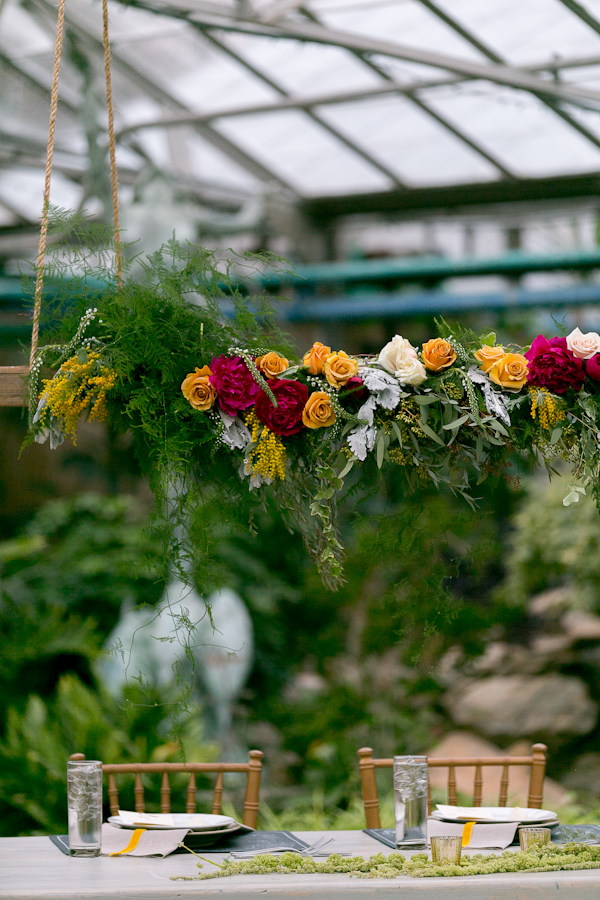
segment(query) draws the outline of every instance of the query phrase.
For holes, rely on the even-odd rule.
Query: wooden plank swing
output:
[[[36,277],[30,358],[28,366],[0,366],[0,407],[22,407],[28,405],[28,398],[26,380],[34,363],[38,349],[39,329],[44,272],[44,265],[48,227],[48,216],[55,129],[58,101],[58,87],[65,18],[65,0],[59,0],[50,111],[49,129],[45,172],[44,195],[36,270]],[[102,0],[104,65],[105,71],[108,123],[108,135],[112,200],[115,234],[116,263],[118,283],[122,281],[122,251],[119,226],[118,193],[118,181],[116,163],[109,38],[107,0]]]

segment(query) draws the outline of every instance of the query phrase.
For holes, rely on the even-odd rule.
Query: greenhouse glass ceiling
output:
[[[157,169],[174,180],[192,197],[234,208],[244,197],[274,187],[325,214],[390,208],[449,201],[453,197],[496,200],[597,193],[600,182],[600,0],[314,0],[136,0],[127,4],[110,3],[120,179],[124,190]],[[31,222],[39,217],[56,15],[52,0],[0,0],[0,226]],[[101,73],[101,10],[97,0],[66,0],[67,37],[61,73],[53,202],[73,208],[105,189],[105,125]]]

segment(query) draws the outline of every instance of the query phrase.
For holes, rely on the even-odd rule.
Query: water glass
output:
[[[70,856],[81,857],[96,857],[101,853],[102,807],[102,762],[95,760],[69,760],[67,764],[68,826]]]
[[[526,851],[535,847],[550,843],[551,839],[551,828],[538,827],[519,828],[519,835],[520,847],[522,851]]]
[[[394,756],[393,762],[394,800],[396,847],[422,848],[426,846],[427,836],[428,763],[426,756]]]
[[[437,864],[446,864],[459,865],[461,861],[462,843],[462,835],[456,836],[432,836],[431,841],[432,861]]]

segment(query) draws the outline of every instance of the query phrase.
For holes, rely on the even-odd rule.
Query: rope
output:
[[[48,213],[50,197],[50,184],[54,145],[54,140],[58,100],[58,86],[64,27],[65,0],[59,0],[52,87],[51,92],[51,102],[44,188],[44,196],[37,263],[36,283],[34,298],[34,306],[30,360],[30,367],[32,366],[37,352],[43,283],[43,271],[47,238],[48,224]]]
[[[107,0],[102,0],[103,24],[103,41],[108,117],[108,129],[111,187],[115,236],[116,261],[118,284],[120,288],[122,281],[123,262],[119,218],[118,195],[118,176],[116,164],[116,149],[115,138],[111,72],[110,49],[108,25],[108,7]]]
[[[53,74],[51,93],[51,101],[44,188],[44,195],[38,251],[30,359],[30,369],[33,365],[38,348],[41,305],[43,287],[45,254],[47,241],[50,189],[58,99],[58,88],[64,29],[65,11],[65,0],[59,0]],[[118,199],[118,176],[116,164],[116,150],[111,75],[110,50],[108,26],[108,9],[107,0],[102,0],[103,16],[103,40],[107,101],[109,150],[112,200],[115,235],[116,262],[118,285],[122,285],[123,258],[120,233]]]

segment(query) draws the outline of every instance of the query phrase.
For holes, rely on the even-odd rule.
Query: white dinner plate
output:
[[[453,806],[446,806],[438,804],[436,810],[432,812],[431,816],[442,821],[457,822],[473,821],[488,824],[514,822],[531,825],[537,824],[541,825],[558,820],[555,812],[546,810],[514,807],[486,807],[472,808]]]
[[[187,828],[195,832],[210,832],[236,830],[231,828],[238,825],[232,817],[209,814],[180,814],[174,813],[169,815],[155,814],[141,814],[131,817],[135,821],[126,820],[120,815],[108,817],[108,822],[123,828],[134,829],[142,827],[153,830],[169,830]]]

